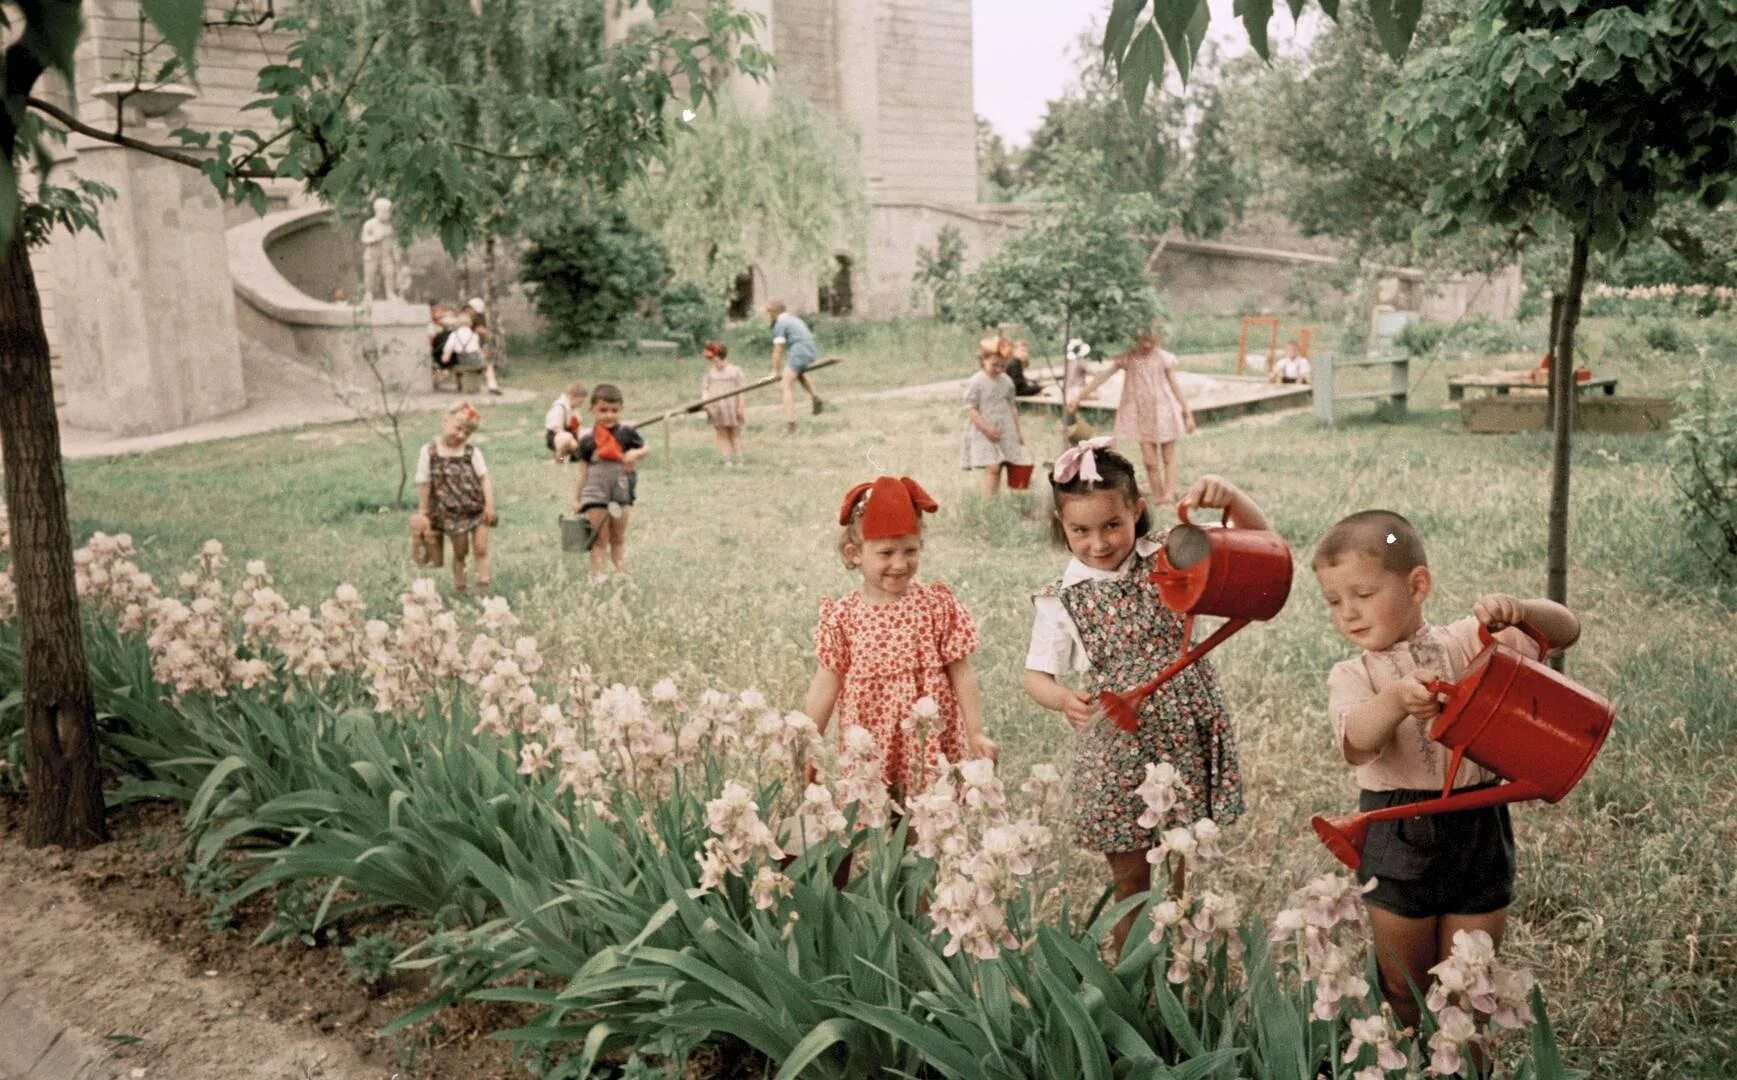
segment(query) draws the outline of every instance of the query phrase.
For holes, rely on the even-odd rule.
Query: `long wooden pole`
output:
[[[781,379],[780,375],[769,376],[736,390],[704,399],[687,406],[670,410],[642,421],[632,422],[630,426],[641,429],[677,416],[700,411],[707,405],[732,398],[776,383]],[[803,370],[805,374],[844,362],[842,357],[832,357],[820,361]]]

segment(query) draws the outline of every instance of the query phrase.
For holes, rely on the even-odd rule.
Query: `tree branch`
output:
[[[28,100],[28,106],[58,122],[69,130],[100,141],[133,149],[198,170],[203,170],[206,160],[176,148],[145,142],[120,133],[101,130],[83,122],[63,109],[47,101],[31,96]],[[269,179],[275,177],[276,173],[268,168],[255,168],[237,169],[237,175],[253,179]]]

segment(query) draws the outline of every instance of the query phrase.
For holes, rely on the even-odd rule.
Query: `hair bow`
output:
[[[468,402],[461,402],[451,410],[465,422],[472,425],[480,424],[480,413]]]
[[[1109,436],[1099,436],[1084,441],[1064,451],[1057,459],[1053,473],[1054,480],[1059,483],[1067,483],[1078,477],[1088,482],[1099,482],[1102,478],[1098,470],[1094,451],[1110,448],[1114,440]]]

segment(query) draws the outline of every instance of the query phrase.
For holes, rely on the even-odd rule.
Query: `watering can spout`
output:
[[[1548,794],[1535,782],[1520,780],[1415,803],[1394,806],[1379,810],[1331,818],[1318,814],[1311,819],[1311,824],[1324,845],[1348,868],[1355,870],[1360,866],[1362,849],[1367,838],[1369,826],[1377,822],[1484,808],[1543,798]]]
[[[1334,817],[1315,815],[1311,820],[1311,825],[1319,838],[1332,854],[1351,870],[1357,870],[1361,863],[1361,852],[1367,837],[1369,823],[1365,815],[1354,814]]]

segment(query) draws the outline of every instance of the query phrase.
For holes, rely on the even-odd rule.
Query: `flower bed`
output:
[[[432,974],[430,999],[398,1021],[410,1025],[463,998],[524,1003],[537,1011],[531,1024],[499,1035],[542,1049],[554,1076],[587,1075],[609,1054],[683,1061],[701,1044],[739,1039],[781,1066],[780,1075],[1165,1075],[1377,1077],[1474,1070],[1471,1043],[1513,1060],[1522,1075],[1562,1075],[1547,1022],[1498,1045],[1498,1035],[1543,1019],[1542,998],[1527,974],[1502,966],[1487,937],[1461,934],[1428,993],[1424,1032],[1399,1033],[1375,996],[1355,883],[1333,874],[1308,882],[1268,926],[1215,884],[1217,828],[1208,820],[1168,828],[1148,858],[1161,869],[1188,866],[1183,895],[1134,899],[1078,917],[1060,884],[1064,848],[1047,827],[1064,798],[1059,771],[1042,765],[1013,793],[986,760],[944,765],[901,805],[888,799],[871,742],[858,733],[830,754],[805,715],[775,709],[758,692],[705,689],[690,701],[671,679],[640,690],[601,684],[583,665],[554,673],[502,599],[460,613],[445,606],[431,581],[415,582],[390,620],[372,618],[357,591],[342,585],[316,608],[290,606],[257,560],[230,587],[222,545],[208,541],[170,596],[139,568],[130,538],[98,535],[75,558],[106,753],[120,780],[111,801],[172,799],[186,805],[191,881],[217,882],[215,913],[272,889],[302,913],[297,933],[412,916],[426,933],[390,963]],[[1143,787],[1150,825],[1169,823],[1174,772],[1158,762]],[[1148,931],[1108,962],[1095,945],[1117,919],[1138,908]],[[17,686],[16,641],[0,648],[0,680]],[[856,871],[844,890],[832,885],[848,858]],[[919,708],[909,721],[923,739],[927,713]],[[0,710],[0,746],[14,717]]]

